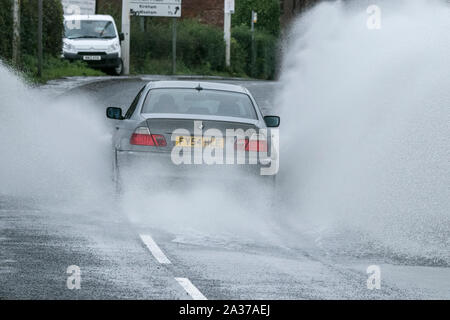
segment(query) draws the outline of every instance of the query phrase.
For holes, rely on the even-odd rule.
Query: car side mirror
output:
[[[123,120],[124,118],[122,114],[122,109],[120,108],[111,107],[107,108],[106,114],[107,118],[115,120]]]
[[[264,119],[265,122],[267,127],[272,128],[278,128],[280,125],[280,117],[276,116],[265,116]]]
[[[124,33],[120,33],[119,35],[119,39],[120,41],[124,41],[125,40],[125,36]]]

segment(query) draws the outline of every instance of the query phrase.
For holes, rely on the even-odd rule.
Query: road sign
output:
[[[235,0],[225,0],[225,13],[228,13],[233,14],[235,11]]]
[[[258,21],[258,13],[253,11],[252,12],[252,19],[253,23],[257,23]]]
[[[181,10],[182,0],[130,0],[129,6],[131,15],[145,16],[168,17],[181,17]]]

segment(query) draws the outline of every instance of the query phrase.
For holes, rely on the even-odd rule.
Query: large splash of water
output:
[[[358,232],[358,239],[364,238],[403,255],[437,257],[450,263],[449,251],[450,243],[450,127],[450,5],[443,1],[377,1],[381,14],[381,29],[367,29],[367,2],[323,2],[299,18],[292,30],[282,73],[283,88],[277,98],[283,109],[284,126],[282,131],[283,151],[282,177],[289,222],[299,226],[311,225],[331,233],[337,230],[341,235]]]
[[[56,99],[31,88],[16,74],[0,63],[0,146],[1,150],[0,165],[0,195],[18,198],[31,198],[41,201],[71,202],[73,204],[84,199],[98,199],[100,193],[104,192],[110,175],[110,136],[100,109],[96,109],[92,102],[82,97],[61,97]]]
[[[131,179],[119,198],[113,193],[111,129],[104,115],[104,108],[84,95],[69,93],[57,98],[44,94],[39,88],[33,89],[16,73],[0,64],[0,109],[2,116],[0,123],[0,145],[2,152],[0,160],[0,205],[5,197],[18,200],[23,207],[38,203],[40,209],[60,212],[61,204],[67,213],[119,211],[137,225],[158,228],[184,236],[189,234],[190,240],[204,242],[206,238],[215,241],[243,236],[265,238],[269,223],[263,208],[265,203],[260,194],[264,186],[249,185],[245,197],[237,195],[233,188],[215,184],[212,176],[210,183],[187,183],[184,188],[173,188],[157,184],[150,178],[143,181]],[[144,167],[132,167],[132,174],[139,177],[148,171],[153,172],[155,167],[148,164]]]
[[[368,30],[366,7],[357,3],[329,2],[318,5],[300,18],[290,34],[281,80],[282,86],[277,99],[283,110],[281,174],[279,178],[280,198],[275,210],[263,201],[257,186],[239,199],[227,188],[194,185],[184,191],[164,190],[156,195],[139,186],[124,194],[122,205],[133,221],[145,222],[179,233],[200,232],[199,242],[204,242],[204,233],[216,237],[224,232],[224,242],[232,235],[244,235],[276,241],[294,227],[294,234],[317,233],[324,239],[336,235],[341,241],[335,242],[339,250],[348,245],[351,251],[360,248],[372,250],[368,243],[403,256],[432,258],[450,264],[448,249],[450,245],[449,143],[450,67],[450,8],[444,1],[378,1],[382,13],[380,30]],[[30,88],[4,66],[0,66],[0,109],[2,113],[0,124],[0,194],[41,199],[57,198],[75,207],[81,199],[92,198],[101,204],[105,203],[104,191],[110,191],[110,136],[104,119],[104,111],[80,95],[53,100]]]

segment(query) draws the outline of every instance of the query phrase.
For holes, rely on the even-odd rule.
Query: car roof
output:
[[[64,18],[67,20],[82,20],[109,21],[114,21],[113,17],[109,15],[64,15]]]
[[[247,89],[241,86],[223,83],[212,82],[196,81],[153,81],[148,83],[148,87],[152,89],[165,88],[173,88],[194,89],[200,86],[201,87],[206,90],[214,90],[227,91],[239,93],[243,93],[247,94],[249,93]]]

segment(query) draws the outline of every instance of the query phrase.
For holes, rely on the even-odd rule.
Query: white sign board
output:
[[[96,12],[96,0],[61,0],[63,7],[65,16],[66,15],[94,15]]]
[[[258,13],[257,12],[253,12],[253,23],[257,23],[258,21]]]
[[[181,17],[181,10],[182,0],[130,0],[129,6],[131,15],[146,16],[169,17]]]
[[[235,0],[225,0],[225,13],[233,14],[235,11]]]

